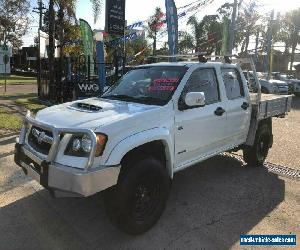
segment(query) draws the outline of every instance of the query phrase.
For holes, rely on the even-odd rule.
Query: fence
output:
[[[53,76],[54,80],[52,84],[50,82],[49,59],[41,59],[41,73],[39,97],[45,100],[49,100],[53,102],[60,103],[77,99],[101,95],[101,92],[98,81],[98,71],[99,65],[94,58],[81,56],[77,57],[71,57],[55,58],[54,65],[54,74]],[[110,74],[110,72],[114,72],[114,68],[112,64],[105,64],[107,79],[109,84],[113,83],[115,80],[114,74]]]

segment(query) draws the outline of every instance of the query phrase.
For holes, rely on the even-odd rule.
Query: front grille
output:
[[[51,140],[53,140],[53,136],[52,132],[45,130],[42,129],[35,126],[32,126],[28,136],[28,144],[36,151],[42,154],[47,155],[48,155],[49,152],[52,144]]]

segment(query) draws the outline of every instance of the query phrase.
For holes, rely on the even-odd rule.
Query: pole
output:
[[[41,49],[40,38],[40,34],[42,26],[42,2],[41,0],[37,3],[39,3],[39,22],[38,39],[38,58],[37,56],[38,64],[38,97],[40,97],[41,81],[41,59],[40,55]]]
[[[105,69],[104,52],[104,46],[103,41],[96,41],[96,52],[98,68],[98,84],[102,95],[105,85],[106,87]]]
[[[257,31],[255,43],[255,63],[259,62],[258,61],[258,52],[259,38],[260,33],[258,29]]]
[[[5,70],[4,71],[4,90],[5,94],[7,90],[7,81],[6,70],[7,72],[6,66],[6,62],[4,65]]]
[[[127,20],[125,20],[124,29],[124,35],[123,40],[124,38],[124,42],[123,47],[124,45],[123,51],[122,66],[122,75],[126,74],[125,73],[125,67],[126,61],[125,63],[126,53],[126,34]]]
[[[271,13],[269,24],[268,32],[267,37],[267,57],[266,62],[265,69],[268,73],[268,81],[271,77],[271,68],[272,50],[272,37],[273,27],[274,13],[274,9]]]
[[[36,8],[32,11],[39,14],[39,20],[38,37],[38,47],[37,64],[37,70],[38,74],[37,78],[38,82],[38,95],[40,98],[41,84],[41,59],[40,55],[41,49],[40,38],[40,34],[42,27],[43,10],[46,9],[43,7],[43,3],[42,0],[38,0],[38,7]]]
[[[55,22],[54,2],[54,0],[49,0],[49,53],[48,57],[49,61],[49,85],[50,98],[51,98],[55,99],[56,93],[52,93],[55,91],[54,84],[55,84],[54,79],[55,81],[54,74],[55,74],[54,69],[54,60],[55,60],[54,56],[55,48],[54,31],[55,27],[54,28]]]
[[[229,36],[229,41],[228,54],[232,55],[232,51],[234,47],[235,37],[236,22],[237,16],[238,4],[238,0],[234,0],[233,10],[231,23],[230,27]]]

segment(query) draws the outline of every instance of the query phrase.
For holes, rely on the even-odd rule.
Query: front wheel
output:
[[[108,214],[117,224],[126,233],[135,235],[143,233],[150,229],[159,219],[165,207],[169,192],[170,184],[168,175],[162,163],[153,158],[146,158],[138,162],[131,167],[126,168],[125,172],[121,173],[121,177],[114,191],[107,194],[105,198],[107,207],[106,210],[111,210]],[[115,202],[110,202],[112,198]],[[113,207],[109,206],[114,203]],[[114,213],[110,213],[112,210]]]
[[[258,128],[253,146],[246,146],[243,150],[243,156],[246,163],[250,166],[256,167],[261,166],[262,166],[264,162],[267,157],[269,149],[271,144],[272,139],[272,133],[270,127],[266,124],[264,124]]]

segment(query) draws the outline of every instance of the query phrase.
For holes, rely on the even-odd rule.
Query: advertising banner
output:
[[[93,75],[94,73],[94,66],[93,57],[94,47],[93,32],[90,26],[87,21],[83,20],[84,19],[79,19],[80,23],[81,34],[82,42],[83,42],[84,54],[86,58],[90,57],[90,74]],[[88,64],[88,61],[87,62]]]
[[[178,20],[177,9],[174,0],[165,0],[166,10],[166,16],[168,32],[168,36],[169,54],[171,55],[175,55],[177,54],[178,38]],[[172,61],[176,61],[176,57],[175,59],[174,57]]]

